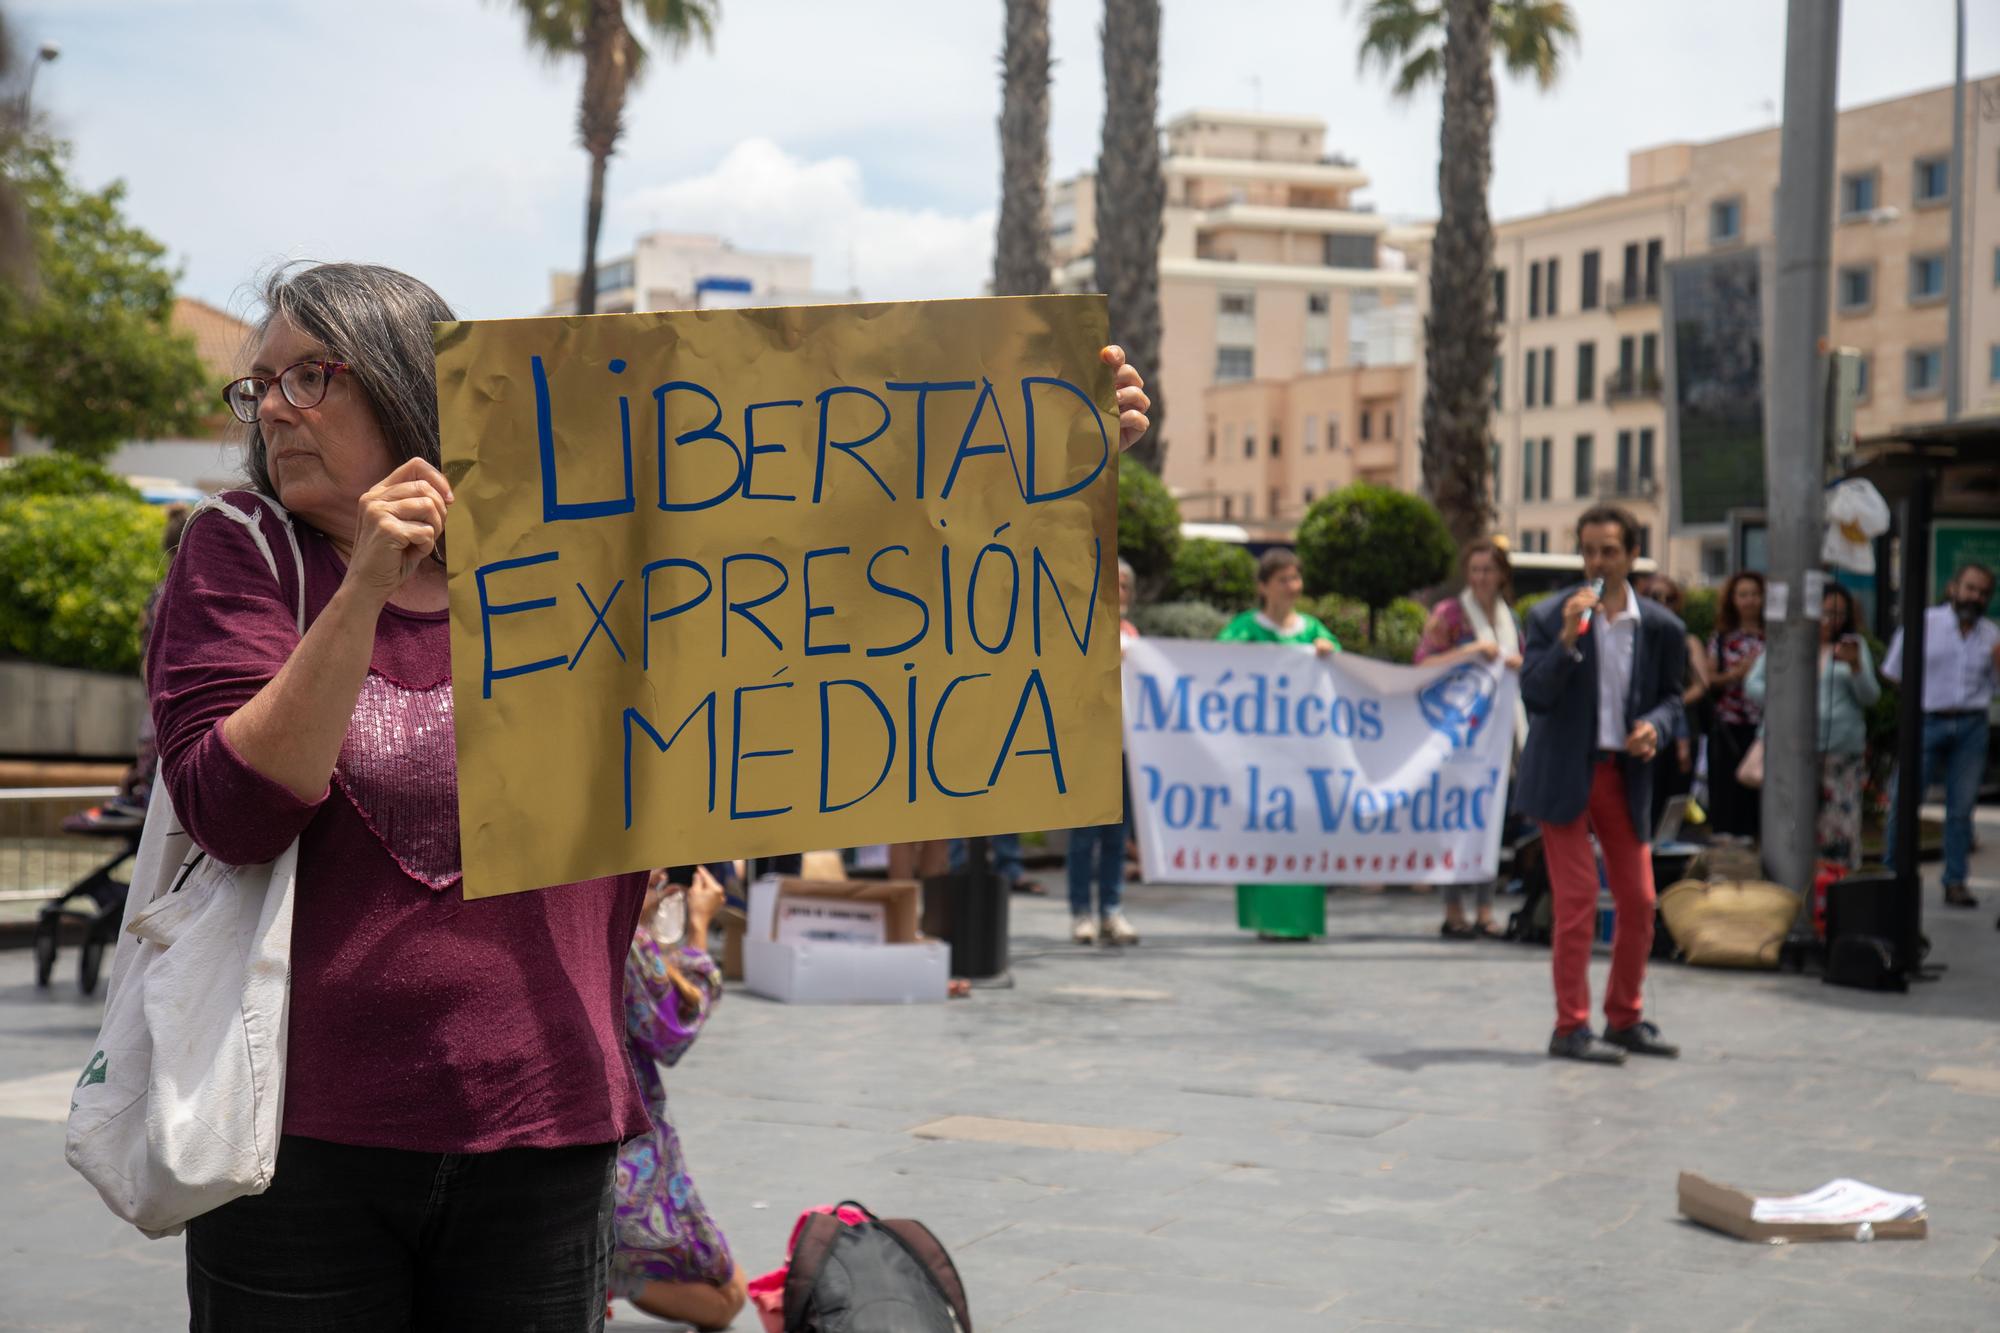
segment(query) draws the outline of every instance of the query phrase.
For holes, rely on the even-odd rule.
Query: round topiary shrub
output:
[[[1297,549],[1307,590],[1315,594],[1334,593],[1359,601],[1369,609],[1367,640],[1374,641],[1377,614],[1399,598],[1444,580],[1450,573],[1457,552],[1444,521],[1432,505],[1420,497],[1385,487],[1360,482],[1332,493],[1314,504],[1298,529]]]
[[[1257,562],[1248,550],[1236,545],[1205,538],[1198,538],[1183,542],[1167,576],[1163,596],[1168,601],[1199,601],[1228,612],[1242,611],[1256,603]]]
[[[1165,638],[1213,640],[1229,622],[1230,616],[1210,605],[1196,600],[1153,604],[1139,607],[1133,617],[1135,626],[1142,635]]]
[[[135,488],[100,464],[71,454],[58,452],[21,457],[0,468],[0,502],[36,496],[112,495],[135,500],[142,498]]]
[[[147,596],[164,571],[163,511],[136,499],[110,494],[38,496],[0,501],[0,651],[47,664],[120,673],[135,673],[139,665],[139,637]]]

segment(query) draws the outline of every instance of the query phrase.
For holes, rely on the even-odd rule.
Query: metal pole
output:
[[[1965,82],[1966,60],[1965,52],[1966,0],[1956,0],[1956,61],[1953,103],[1952,149],[1949,169],[1950,237],[1947,263],[1948,299],[1945,381],[1946,420],[1959,417],[1962,401],[1963,262]]]
[[[1772,330],[1768,348],[1770,397],[1767,407],[1766,484],[1770,586],[1766,624],[1765,782],[1762,791],[1762,857],[1769,877],[1801,895],[1799,930],[1810,932],[1819,780],[1816,724],[1819,614],[1818,596],[1826,410],[1824,341],[1828,322],[1840,5],[1826,0],[1789,0]],[[1771,613],[1782,596],[1782,615]]]

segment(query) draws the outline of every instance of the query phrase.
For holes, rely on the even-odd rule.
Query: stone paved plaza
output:
[[[797,1210],[848,1196],[933,1225],[965,1271],[977,1327],[1020,1333],[1285,1333],[1373,1327],[1548,1329],[2000,1329],[2000,819],[1984,810],[1975,884],[1987,897],[1978,913],[1926,914],[1947,978],[1902,996],[1844,991],[1794,976],[1655,967],[1647,1007],[1687,1056],[1612,1069],[1552,1063],[1542,1054],[1551,1011],[1545,950],[1440,941],[1432,895],[1337,893],[1326,942],[1262,945],[1235,932],[1227,890],[1137,888],[1129,905],[1146,942],[1125,952],[1073,948],[1057,898],[1014,900],[1014,987],[926,1008],[793,1009],[733,993],[669,1086],[699,1185],[751,1274],[775,1265]],[[67,987],[38,995],[19,951],[0,958],[0,1328],[108,1330],[184,1327],[179,1243],[148,1243],[110,1216],[60,1158],[66,1088],[91,1047],[98,1011]],[[1678,1220],[1674,1178],[1683,1167],[1767,1193],[1803,1190],[1844,1174],[1930,1198],[1930,1240],[1759,1248]],[[648,1322],[621,1305],[613,1328]]]

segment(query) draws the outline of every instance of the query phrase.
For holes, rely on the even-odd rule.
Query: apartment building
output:
[[[809,255],[741,250],[718,236],[658,231],[639,235],[630,254],[601,260],[596,274],[597,314],[727,307],[817,304],[860,299],[856,292],[821,292],[812,287],[812,260]],[[572,272],[551,273],[549,314],[574,313],[579,275]]]
[[[1166,125],[1165,204],[1159,262],[1164,346],[1154,374],[1166,394],[1164,479],[1189,519],[1228,520],[1287,534],[1315,497],[1358,477],[1408,485],[1410,365],[1417,354],[1416,278],[1399,247],[1413,239],[1355,199],[1369,179],[1354,163],[1325,150],[1326,125],[1316,118],[1195,109]],[[1057,184],[1052,194],[1051,217],[1059,289],[1091,290],[1095,219],[1094,178],[1086,174]]]
[[[1494,370],[1494,432],[1497,526],[1525,550],[1568,550],[1576,516],[1593,501],[1627,504],[1642,524],[1642,546],[1681,577],[1714,580],[1727,571],[1731,557],[1727,522],[1677,523],[1674,460],[1667,430],[1667,286],[1676,262],[1737,252],[1759,256],[1768,282],[1779,166],[1779,130],[1773,128],[1703,143],[1673,143],[1631,153],[1626,193],[1499,224],[1495,230],[1495,300],[1501,348]],[[1944,416],[1952,90],[1939,88],[1843,111],[1838,120],[1829,345],[1860,351],[1863,370],[1856,429],[1865,436]],[[2000,411],[2000,75],[1969,85],[1967,101],[1961,378],[1963,415]],[[1761,504],[1761,485],[1745,487],[1744,508]],[[1762,464],[1739,460],[1753,477]]]

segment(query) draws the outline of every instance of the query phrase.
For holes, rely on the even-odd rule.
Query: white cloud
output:
[[[968,215],[869,204],[861,168],[853,158],[836,156],[810,161],[794,156],[766,137],[738,141],[707,173],[635,192],[618,203],[615,213],[627,229],[714,232],[740,247],[809,253],[814,261],[814,286],[831,291],[856,286],[866,299],[919,299],[978,295],[989,276],[995,218],[991,209]]]

